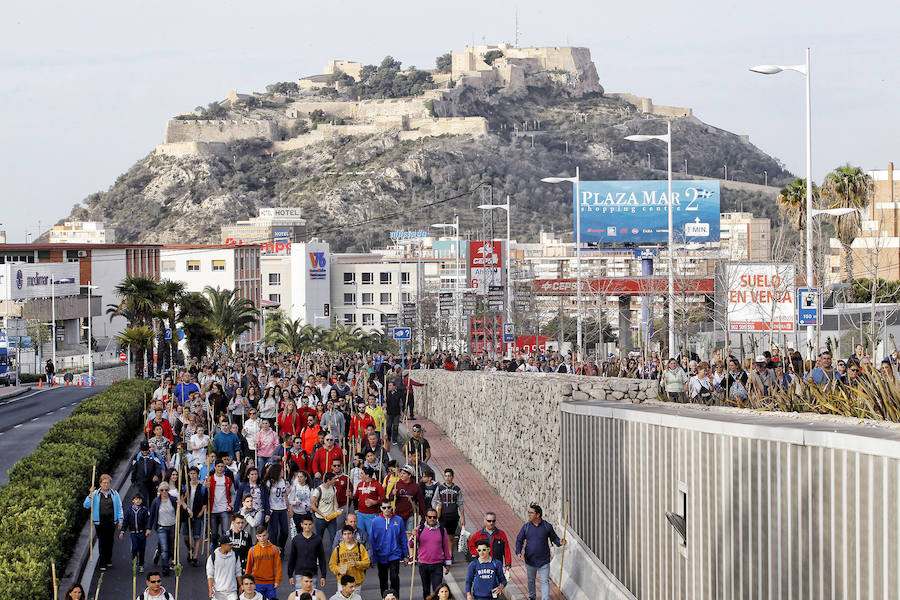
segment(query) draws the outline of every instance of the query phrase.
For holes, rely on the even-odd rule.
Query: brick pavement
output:
[[[418,418],[413,421],[406,421],[401,427],[403,435],[408,435],[404,427],[411,427],[413,423],[421,424],[425,431],[425,436],[431,446],[432,456],[429,462],[436,474],[436,481],[442,481],[442,471],[448,467],[453,469],[455,476],[454,480],[463,491],[465,512],[467,523],[466,529],[473,533],[483,526],[483,514],[488,511],[495,512],[498,520],[497,525],[507,534],[513,554],[513,565],[511,571],[507,576],[517,589],[509,588],[511,599],[527,598],[527,582],[524,562],[515,557],[515,538],[524,523],[523,519],[501,498],[497,492],[481,474],[462,454],[433,422],[422,418]],[[553,600],[565,599],[555,584],[551,581],[551,596]],[[560,530],[562,525],[553,524],[555,529]],[[464,584],[464,578],[459,584]]]

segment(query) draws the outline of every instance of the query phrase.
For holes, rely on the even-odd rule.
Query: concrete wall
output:
[[[852,420],[812,415],[778,415],[731,409],[702,409],[649,403],[640,405],[590,401],[561,403],[562,477],[563,494],[570,503],[569,527],[604,568],[593,570],[592,579],[618,591],[602,597],[673,598],[872,598],[893,596],[900,587],[900,503],[900,429],[893,424],[867,428]],[[685,545],[666,520],[666,510],[686,514],[687,537]],[[583,597],[572,585],[585,574],[566,572],[563,589],[569,598]],[[585,566],[584,557],[573,553],[572,565]]]
[[[166,128],[164,143],[185,142],[228,142],[236,140],[257,137],[261,137],[271,141],[278,139],[278,129],[276,123],[270,121],[245,119],[246,120],[168,120]]]
[[[640,380],[537,374],[470,372],[449,372],[441,370],[425,370],[415,372],[415,379],[429,384],[424,394],[417,394],[417,410],[440,427],[454,444],[493,485],[504,500],[524,517],[528,503],[537,502],[544,508],[545,518],[562,528],[560,460],[560,402],[573,399],[608,398],[643,400],[655,396],[654,384]]]

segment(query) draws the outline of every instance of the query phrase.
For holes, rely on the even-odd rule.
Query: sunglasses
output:
[[[477,549],[478,552],[489,552],[490,550],[491,549],[487,548],[482,547]]]
[[[383,506],[382,505],[381,510],[392,510],[392,507],[390,506]]]
[[[153,580],[148,580],[148,582],[152,584],[161,583],[162,580],[160,579],[155,579]]]
[[[426,515],[426,518],[429,519],[436,519],[437,517],[437,515]]]
[[[486,519],[485,522],[490,523],[494,523],[497,521],[494,519]]]

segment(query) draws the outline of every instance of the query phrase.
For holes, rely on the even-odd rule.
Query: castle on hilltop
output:
[[[523,48],[501,44],[468,47],[450,53],[451,72],[430,71],[435,87],[413,97],[357,100],[332,100],[320,92],[334,85],[335,76],[345,75],[359,82],[363,69],[363,63],[331,59],[321,74],[298,78],[295,93],[264,93],[242,94],[232,91],[218,105],[227,112],[227,118],[206,118],[203,112],[187,113],[167,122],[163,144],[157,145],[156,154],[179,156],[203,154],[227,154],[226,144],[240,139],[261,138],[272,143],[271,150],[277,152],[291,150],[342,137],[388,134],[404,140],[443,135],[486,135],[489,129],[484,117],[456,116],[460,98],[467,93],[515,96],[526,93],[528,86],[551,85],[573,97],[604,93],[588,47],[539,47]],[[622,97],[647,112],[656,111],[649,99]],[[302,126],[314,113],[319,120],[310,127]]]

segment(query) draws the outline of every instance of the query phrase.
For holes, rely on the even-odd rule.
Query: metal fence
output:
[[[563,497],[570,502],[569,524],[610,572],[638,598],[698,599],[703,598],[878,598],[898,595],[900,584],[900,432],[813,420],[807,422],[787,417],[763,417],[708,414],[685,408],[626,405],[598,401],[561,404]],[[684,542],[666,518],[666,510],[686,518],[686,538]]]

